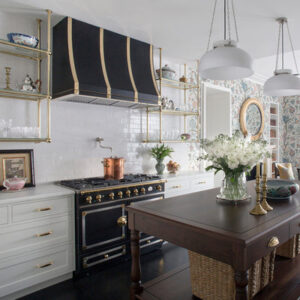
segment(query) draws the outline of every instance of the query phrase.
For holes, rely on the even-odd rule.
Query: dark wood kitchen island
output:
[[[254,187],[254,182],[248,182],[248,192],[252,195],[252,199],[236,206],[215,200],[219,189],[213,189],[205,191],[167,199],[145,203],[141,202],[128,206],[129,226],[131,233],[132,273],[131,300],[138,299],[152,299],[147,292],[143,292],[141,281],[139,237],[139,232],[150,234],[187,249],[217,260],[232,266],[234,273],[237,300],[246,300],[248,291],[248,270],[252,264],[273,251],[275,246],[281,245],[300,231],[300,193],[295,194],[291,199],[274,202],[269,202],[275,209],[264,216],[253,216],[248,213],[254,207],[256,198]],[[279,243],[272,246],[269,241],[278,239]]]

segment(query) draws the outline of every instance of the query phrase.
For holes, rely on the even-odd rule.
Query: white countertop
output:
[[[30,200],[46,198],[53,197],[65,196],[70,195],[74,195],[74,192],[71,190],[58,185],[53,183],[49,183],[45,184],[39,184],[35,187],[24,188],[24,189],[17,191],[0,191],[0,204],[3,204],[8,202],[10,203],[16,201]]]
[[[202,172],[200,171],[195,171],[187,170],[185,171],[179,171],[175,174],[166,173],[162,175],[161,174],[161,178],[166,179],[178,178],[185,177],[190,177],[202,175],[208,174],[210,175],[214,173],[211,171],[207,172],[207,171]]]

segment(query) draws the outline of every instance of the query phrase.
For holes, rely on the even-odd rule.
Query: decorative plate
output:
[[[34,36],[32,36],[20,33],[9,33],[7,34],[8,40],[12,43],[13,43],[17,44],[34,48],[36,48],[39,42],[39,40]]]
[[[277,179],[271,179],[267,181],[267,198],[270,199],[280,200],[281,199],[286,199],[288,198],[299,191],[299,185],[293,181]]]

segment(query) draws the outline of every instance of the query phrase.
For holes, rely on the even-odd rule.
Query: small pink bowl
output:
[[[8,190],[19,190],[23,188],[26,182],[27,178],[19,178],[15,177],[13,178],[4,180],[3,182],[3,186]]]

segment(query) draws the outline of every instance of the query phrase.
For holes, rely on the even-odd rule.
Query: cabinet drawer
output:
[[[41,252],[36,252],[35,254],[29,253],[23,257],[15,257],[4,262],[0,262],[0,297],[5,295],[27,287],[56,277],[65,274],[74,270],[74,259],[72,247],[68,245],[65,245]]]
[[[285,224],[271,231],[255,241],[250,245],[249,245],[247,249],[248,255],[248,263],[252,263],[257,260],[266,255],[273,249],[279,245],[272,247],[269,246],[269,242],[270,242],[272,238],[277,238],[279,242],[280,245],[287,241],[290,237],[289,236],[289,224]]]
[[[194,191],[199,191],[211,188],[213,188],[214,184],[214,180],[213,176],[200,176],[202,177],[193,178],[191,181],[191,189]]]
[[[0,238],[2,242],[0,245],[0,255],[14,255],[20,252],[30,249],[35,250],[40,247],[43,247],[49,245],[51,246],[54,243],[59,243],[68,241],[73,239],[72,232],[73,232],[72,225],[73,223],[70,216],[64,216],[64,217],[53,219],[47,222],[35,222],[27,224],[9,226],[2,230],[0,228]]]
[[[5,207],[0,207],[0,225],[4,225],[8,224],[8,206],[3,206]]]
[[[61,198],[58,198],[32,202],[23,203],[12,206],[12,219],[13,223],[20,222],[28,220],[32,220],[56,214],[59,214],[71,211],[72,207],[72,197],[65,197]]]

